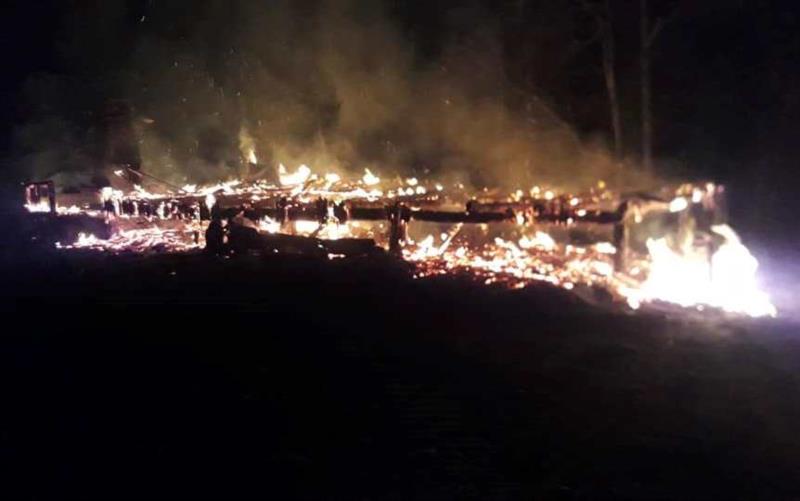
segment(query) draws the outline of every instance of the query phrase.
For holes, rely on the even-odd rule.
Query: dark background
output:
[[[800,7],[792,1],[707,1],[701,3],[651,0],[651,21],[674,12],[655,43],[653,61],[654,148],[660,174],[688,178],[709,177],[730,185],[735,226],[772,235],[785,235],[793,232],[794,184],[798,144],[794,134],[800,122],[798,92]],[[25,175],[13,169],[15,151],[12,133],[36,114],[89,117],[109,98],[126,98],[109,82],[147,30],[162,31],[180,38],[185,22],[200,10],[193,2],[164,4],[152,1],[125,2],[123,12],[102,2],[47,1],[9,2],[4,5],[2,37],[7,48],[2,84],[2,132],[6,179]],[[592,37],[591,20],[581,13],[580,2],[513,1],[495,2],[441,0],[432,2],[387,2],[384,10],[410,46],[419,65],[435,61],[449,42],[462,34],[490,27],[502,50],[502,69],[515,89],[541,98],[568,124],[586,138],[609,137],[609,122],[598,44],[584,43]],[[634,165],[639,155],[638,1],[612,1],[626,156]],[[27,81],[45,75],[73,82],[75,99],[67,99],[44,110],[21,91]],[[480,19],[467,15],[462,25],[452,26],[462,11],[480,12]],[[103,16],[118,16],[106,24],[115,32],[102,34]],[[290,2],[293,9],[301,10],[316,2]],[[91,117],[79,122],[90,128]],[[76,61],[75,53],[85,54],[85,59]],[[235,28],[220,25],[221,33]]]
[[[5,327],[0,339],[0,494],[5,499],[486,499],[790,499],[798,497],[800,393],[800,346],[791,313],[776,321],[649,312],[632,315],[606,306],[590,307],[564,291],[536,285],[520,292],[488,287],[458,277],[414,282],[402,263],[383,259],[327,261],[299,258],[219,260],[202,256],[109,256],[57,252],[20,241],[18,221],[4,213],[0,230],[0,311]],[[793,181],[797,152],[798,7],[792,2],[708,1],[680,12],[665,28],[657,44],[653,77],[656,150],[659,170],[688,177],[711,176],[731,186],[735,227],[743,230],[764,264],[782,306],[795,304],[796,253],[791,246],[796,206]],[[607,109],[596,45],[587,46],[561,66],[563,44],[585,35],[564,2],[486,2],[487,24],[500,25],[507,69],[538,76],[529,85],[584,137],[607,135]],[[41,111],[20,92],[31,75],[51,74],[81,82],[103,80],[103,66],[77,68],[64,59],[65,24],[73,12],[92,12],[91,2],[6,2],[0,32],[6,48],[2,85],[4,180],[15,181],[13,132]],[[627,150],[633,164],[638,153],[637,2],[614,2]],[[458,2],[391,2],[391,16],[413,43],[421,60],[434,59],[449,34],[441,21]],[[131,42],[142,12],[165,4],[131,2],[129,28],[108,40],[109,62]],[[92,90],[51,110],[53,115],[87,114],[109,96]],[[533,57],[515,49],[534,46]],[[653,1],[655,12],[672,8]]]
[[[377,258],[330,261],[298,257],[214,259],[203,256],[104,256],[27,250],[24,256],[3,264],[0,310],[7,325],[0,339],[0,491],[5,499],[470,499],[792,499],[798,495],[797,468],[800,455],[796,424],[800,415],[800,347],[796,324],[706,315],[643,313],[635,315],[582,303],[574,294],[543,285],[515,292],[455,277],[414,281],[400,263]]]

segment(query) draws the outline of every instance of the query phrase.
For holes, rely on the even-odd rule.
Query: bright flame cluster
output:
[[[705,305],[736,313],[743,313],[754,317],[767,316],[776,316],[777,312],[766,293],[760,290],[756,282],[757,260],[742,243],[734,231],[727,225],[713,226],[712,230],[724,238],[724,243],[710,256],[701,251],[690,249],[680,253],[672,249],[664,238],[648,240],[647,245],[650,257],[649,273],[640,287],[624,290],[630,305],[636,307],[643,302],[659,300],[677,304],[685,307]]]

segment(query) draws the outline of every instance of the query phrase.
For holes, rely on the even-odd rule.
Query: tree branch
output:
[[[665,22],[664,18],[658,18],[652,29],[649,34],[646,41],[646,45],[648,48],[651,46],[658,35],[663,29]]]
[[[571,57],[579,53],[583,50],[592,45],[602,38],[603,34],[603,27],[599,26],[596,32],[589,38],[582,41],[573,41],[569,49],[569,53]]]
[[[582,41],[573,41],[569,50],[570,54],[574,55],[586,48],[592,45],[606,35],[605,32],[608,28],[608,21],[601,11],[598,5],[594,4],[588,0],[579,0],[578,2],[585,13],[587,13],[594,21],[596,25],[596,30],[594,34],[588,38]]]
[[[668,15],[659,17],[656,21],[646,40],[646,46],[649,48],[654,42],[657,37],[663,29],[665,25],[672,21],[677,15],[679,8],[679,4],[674,6],[674,7]]]

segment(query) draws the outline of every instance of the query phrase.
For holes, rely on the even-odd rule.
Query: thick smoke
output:
[[[18,130],[17,143],[23,153],[21,164],[39,176],[83,167],[98,155],[96,117],[82,117],[74,108],[102,109],[103,99],[118,98],[130,103],[143,171],[175,183],[208,181],[254,173],[246,161],[252,148],[264,168],[284,163],[290,170],[303,162],[316,170],[364,171],[365,166],[381,173],[455,175],[478,186],[542,183],[585,185],[600,179],[613,179],[619,169],[600,145],[583,142],[537,96],[521,95],[507,77],[501,36],[491,23],[492,16],[480,6],[443,10],[435,50],[421,50],[421,43],[388,6],[376,0],[260,1],[255,0],[143,2],[112,0],[89,6],[79,3],[65,28],[63,49],[66,63],[97,91],[66,109],[56,101],[69,98],[71,79],[56,79],[55,89],[33,89],[38,108],[35,120]]]

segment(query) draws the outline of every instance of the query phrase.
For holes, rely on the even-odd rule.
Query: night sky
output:
[[[610,126],[598,43],[591,43],[592,24],[578,2],[506,1],[364,2],[360,1],[230,2],[171,2],[114,0],[110,2],[64,1],[12,2],[4,7],[3,34],[8,52],[4,65],[2,118],[6,180],[42,175],[41,162],[20,161],[63,141],[48,174],[84,164],[91,148],[76,160],[63,150],[91,143],[98,113],[110,98],[130,101],[136,116],[156,117],[156,126],[144,132],[158,154],[147,153],[143,169],[201,172],[205,165],[235,163],[240,124],[249,124],[249,133],[273,161],[315,149],[320,141],[326,141],[326,161],[333,156],[347,167],[368,161],[398,168],[478,171],[479,180],[494,181],[492,162],[511,164],[514,175],[528,169],[522,180],[548,176],[548,165],[575,164],[576,179],[588,170],[577,157],[549,151],[551,143],[561,145],[563,133],[542,121],[554,120],[584,145],[610,144]],[[799,149],[794,134],[800,122],[797,80],[800,75],[800,7],[791,1],[732,1],[684,2],[652,0],[651,18],[670,15],[653,48],[654,149],[659,174],[690,179],[707,176],[730,185],[734,196],[733,213],[741,227],[781,226],[785,208],[794,202],[792,182]],[[638,1],[612,1],[626,160],[635,167],[640,156],[639,135]],[[453,99],[459,122],[487,124],[456,131],[455,136],[488,136],[482,152],[520,128],[518,123],[537,123],[496,156],[466,150],[460,138],[441,133],[439,101],[418,98],[426,93],[449,100],[452,89],[462,100]],[[173,75],[163,69],[173,61],[204,68],[202,75]],[[212,78],[215,94],[174,83]],[[204,105],[186,113],[177,105],[186,96]],[[349,105],[363,93],[372,93],[370,104]],[[367,124],[347,122],[360,115],[380,117]],[[365,83],[372,72],[392,83]],[[516,110],[533,104],[538,107],[523,117]],[[496,108],[487,113],[477,104],[491,101]],[[531,137],[541,139],[528,152],[526,143]],[[169,162],[161,160],[166,148],[172,155]],[[324,50],[341,41],[341,50]],[[288,117],[283,123],[264,116]],[[206,103],[224,95],[213,107]]]

